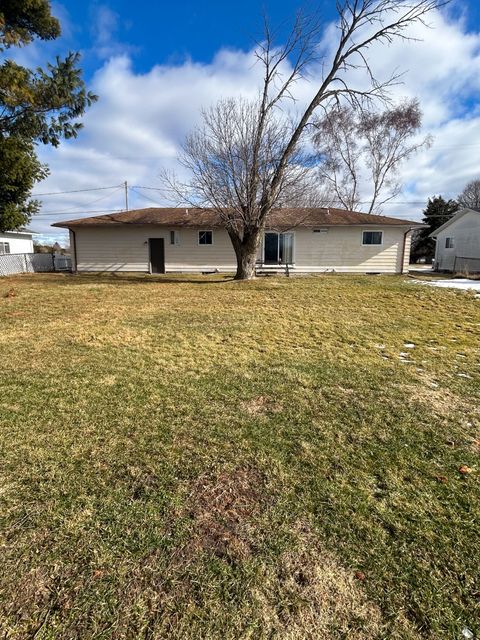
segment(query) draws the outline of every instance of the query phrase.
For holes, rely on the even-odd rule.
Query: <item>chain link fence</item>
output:
[[[66,271],[71,271],[71,257],[58,254],[26,253],[24,254],[4,254],[0,255],[0,276],[5,276],[23,273],[45,272]]]

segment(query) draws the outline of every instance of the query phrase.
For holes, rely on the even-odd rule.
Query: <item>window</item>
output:
[[[201,245],[212,245],[213,243],[213,232],[211,231],[199,231],[198,236],[198,244]]]
[[[8,242],[0,242],[0,255],[6,254],[10,254],[10,243]]]
[[[383,241],[383,231],[363,231],[362,242],[363,245],[381,245]]]
[[[173,230],[171,231],[170,232],[170,245],[178,245],[180,244],[180,240],[179,233],[178,231]]]
[[[446,237],[445,240],[445,248],[449,249],[453,249],[455,246],[454,237]]]

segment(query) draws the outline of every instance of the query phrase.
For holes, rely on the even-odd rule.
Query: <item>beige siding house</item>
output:
[[[230,272],[236,269],[235,254],[229,237],[216,213],[210,210],[149,208],[76,220],[54,224],[69,229],[74,269],[83,272],[117,271],[159,273],[170,272],[202,272],[213,271]],[[257,258],[258,268],[273,268],[288,265],[291,272],[310,273],[330,271],[360,273],[401,273],[408,267],[411,231],[422,226],[418,223],[394,218],[332,209],[279,209],[270,215]]]
[[[456,271],[480,272],[480,211],[466,208],[457,212],[450,220],[429,235],[436,240],[435,263],[435,270],[451,272]]]

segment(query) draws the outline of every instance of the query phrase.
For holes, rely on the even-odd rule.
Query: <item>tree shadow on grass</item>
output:
[[[193,275],[187,276],[180,274],[177,276],[171,274],[163,275],[114,273],[110,272],[104,272],[100,273],[83,273],[79,274],[69,273],[46,273],[30,274],[46,283],[56,285],[63,285],[67,284],[71,285],[94,284],[107,284],[130,285],[137,283],[142,284],[183,284],[210,285],[237,282],[232,274]]]

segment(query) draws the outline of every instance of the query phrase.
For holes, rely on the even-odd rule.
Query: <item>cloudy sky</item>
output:
[[[15,54],[17,60],[34,66],[74,49],[82,53],[82,65],[89,88],[99,95],[99,100],[84,117],[84,129],[76,140],[65,142],[57,149],[39,147],[40,158],[50,166],[51,175],[34,189],[37,194],[71,191],[75,193],[41,195],[42,211],[29,226],[46,238],[64,240],[66,234],[49,226],[53,222],[124,208],[123,182],[128,180],[130,207],[162,205],[159,174],[163,168],[175,168],[178,149],[186,133],[199,122],[201,107],[231,95],[256,96],[261,75],[252,53],[254,42],[261,34],[262,8],[266,7],[272,24],[277,25],[279,40],[286,34],[295,6],[290,0],[231,3],[222,0],[188,1],[180,0],[176,3],[153,3],[148,0],[80,3],[71,0],[51,5],[62,23],[63,35],[56,43],[35,43]],[[378,77],[388,77],[393,70],[405,72],[402,85],[395,88],[395,98],[418,97],[424,114],[423,130],[434,137],[433,147],[419,154],[402,168],[403,194],[384,208],[384,213],[419,220],[424,202],[434,193],[453,198],[469,180],[480,176],[480,4],[477,0],[454,0],[445,11],[430,15],[429,27],[417,26],[412,33],[418,41],[394,43],[388,47],[370,49],[369,58]],[[314,5],[326,26],[322,46],[326,52],[335,38],[335,0],[321,0]],[[313,68],[308,81],[298,87],[299,107],[312,93],[319,75]]]

